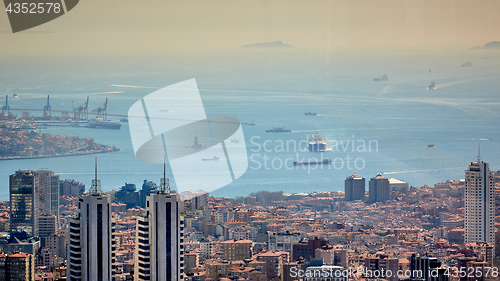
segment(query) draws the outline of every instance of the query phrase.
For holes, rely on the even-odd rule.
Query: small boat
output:
[[[268,132],[291,132],[291,130],[288,130],[283,127],[274,127],[271,129],[265,131]]]
[[[216,156],[212,157],[214,158],[203,158],[202,161],[216,161],[220,160],[220,158]]]
[[[472,62],[471,64],[470,59],[468,62],[464,62],[461,66],[463,67],[467,67],[472,66]]]
[[[433,73],[431,68],[429,68],[428,73],[431,74]]]
[[[158,110],[161,112],[170,112],[170,110],[162,109]]]
[[[429,143],[428,148],[433,148],[436,146],[434,144],[430,144]]]
[[[17,97],[19,96],[15,93],[14,92],[13,97]]]
[[[321,161],[313,161],[297,162],[293,162],[294,166],[311,165],[328,165],[332,163],[332,160],[328,158],[326,158]]]
[[[240,143],[240,140],[237,138],[233,139],[231,139],[230,142],[236,143]]]
[[[436,89],[435,82],[431,82],[431,83],[428,87],[427,89],[431,90]]]
[[[128,119],[126,118],[121,118],[120,121],[123,122],[128,122]]]
[[[375,78],[372,79],[375,81],[388,81],[388,75],[386,74],[382,75],[379,75]]]
[[[253,121],[253,119],[251,123],[248,123],[248,125],[256,125]]]
[[[305,115],[307,115],[316,116],[317,114],[318,113],[314,113],[310,111],[308,112],[306,112]]]

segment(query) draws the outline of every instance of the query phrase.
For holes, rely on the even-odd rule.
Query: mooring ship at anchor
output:
[[[308,150],[311,152],[323,152],[328,150],[326,139],[321,135],[317,133],[316,133],[309,138],[308,143]]]

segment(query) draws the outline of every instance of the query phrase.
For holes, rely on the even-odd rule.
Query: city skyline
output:
[[[500,78],[500,1],[490,0],[269,0],[140,1],[132,0],[59,0],[31,3],[6,0],[0,15],[0,281],[427,281],[496,281],[500,280]]]

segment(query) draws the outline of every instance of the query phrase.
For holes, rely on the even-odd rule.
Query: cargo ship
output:
[[[297,162],[293,162],[294,166],[309,165],[327,165],[331,164],[332,160],[328,158],[326,158],[321,161],[311,161]]]
[[[431,83],[428,87],[427,89],[431,90],[436,89],[435,82],[431,82]]]
[[[268,130],[265,131],[267,132],[291,132],[291,130],[288,130],[283,127],[273,127],[272,129]]]
[[[468,62],[464,62],[461,66],[463,67],[467,67],[472,66],[472,64],[469,60]]]
[[[388,81],[388,75],[386,74],[382,75],[379,75],[375,78],[373,78],[375,82],[376,81]]]
[[[328,149],[326,139],[321,136],[320,134],[316,133],[309,138],[308,143],[308,150],[311,152],[320,152],[327,151]]]
[[[216,161],[220,160],[220,158],[216,156],[212,157],[214,158],[203,158],[202,161]]]
[[[89,128],[110,129],[120,129],[121,125],[120,123],[112,121],[106,120],[101,119],[103,118],[96,118],[94,119],[89,121],[88,125],[86,126]]]

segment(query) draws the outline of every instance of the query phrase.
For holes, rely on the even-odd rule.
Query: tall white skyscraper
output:
[[[183,271],[184,267],[183,258],[183,221],[180,215],[180,210],[182,203],[179,195],[174,191],[171,192],[168,184],[168,180],[164,176],[159,192],[150,194],[147,198],[146,205],[146,213],[137,217],[136,228],[136,236],[135,259],[134,280],[183,280]]]
[[[52,171],[44,170],[32,171],[38,177],[39,189],[38,187],[39,205],[39,211],[41,215],[44,214],[46,215],[49,214],[55,215],[57,220],[59,219],[59,176]]]
[[[69,220],[69,234],[67,275],[69,281],[110,281],[114,280],[115,271],[114,267],[115,261],[114,253],[115,249],[114,236],[114,223],[111,214],[111,205],[112,201],[110,196],[102,193],[100,186],[100,182],[97,178],[97,163],[96,166],[96,176],[89,193],[83,195],[79,200],[79,214]]]
[[[469,169],[465,171],[465,243],[482,242],[490,243],[493,247],[495,244],[495,191],[494,172],[489,170],[489,164],[481,161],[478,155],[478,161],[470,163]]]

